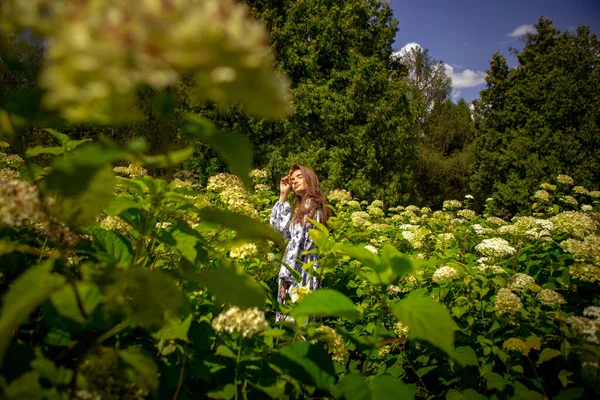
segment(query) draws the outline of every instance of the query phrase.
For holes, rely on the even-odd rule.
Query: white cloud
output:
[[[445,68],[446,75],[451,78],[453,88],[456,90],[463,88],[467,88],[474,87],[484,84],[485,82],[486,73],[483,71],[475,71],[470,69],[466,69],[460,72],[454,70],[454,67],[448,64],[444,64]]]
[[[514,38],[523,36],[527,33],[536,33],[536,29],[533,25],[529,24],[523,24],[514,29],[513,31],[507,34],[507,36],[512,37]]]
[[[397,57],[402,55],[405,53],[409,52],[414,48],[421,48],[423,47],[419,44],[415,42],[412,42],[408,43],[399,50],[398,51],[393,53],[394,54],[392,55]]]

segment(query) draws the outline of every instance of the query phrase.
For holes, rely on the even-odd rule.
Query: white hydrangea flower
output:
[[[527,274],[521,273],[517,273],[511,277],[508,285],[508,289],[515,291],[524,291],[528,290],[530,286],[535,285],[535,279]]]
[[[452,280],[456,279],[460,277],[460,273],[456,268],[448,266],[443,266],[435,271],[432,278],[433,282],[439,283],[446,280]]]
[[[230,309],[214,318],[211,324],[215,331],[220,332],[237,333],[245,337],[250,337],[259,332],[268,329],[269,325],[265,319],[264,313],[257,308],[243,309],[233,305]]]
[[[561,304],[565,304],[566,303],[563,296],[559,293],[553,290],[549,289],[542,289],[537,296],[538,300],[542,303],[549,306],[557,306]]]
[[[490,239],[485,239],[479,244],[475,248],[478,252],[485,256],[499,258],[514,254],[517,250],[509,244],[506,240],[499,238],[492,238]]]
[[[374,254],[378,254],[378,251],[374,246],[370,245],[366,245],[364,248]]]
[[[512,313],[523,308],[520,298],[509,289],[503,288],[498,293],[496,297],[494,305],[495,309],[499,314],[508,313]]]

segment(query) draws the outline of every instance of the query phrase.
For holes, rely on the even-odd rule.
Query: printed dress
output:
[[[316,262],[318,259],[318,254],[301,254],[304,252],[313,248],[314,246],[308,230],[315,228],[309,221],[303,225],[296,223],[292,223],[292,211],[289,202],[280,203],[278,201],[274,206],[271,213],[270,222],[271,226],[278,230],[285,239],[289,239],[282,261],[282,264],[278,275],[279,281],[278,288],[280,288],[284,280],[290,283],[288,290],[286,294],[295,288],[304,287],[312,291],[318,288],[320,284],[318,277],[310,276],[307,271],[303,270],[302,263]],[[287,265],[300,273],[302,280],[298,283],[285,265]],[[277,296],[280,303],[285,299],[281,297],[280,289],[278,290]],[[275,320],[278,321],[285,318],[278,312]],[[320,214],[318,211],[315,220],[320,221]],[[295,302],[295,297],[292,292],[291,299]],[[317,269],[318,265],[314,263],[314,268]]]

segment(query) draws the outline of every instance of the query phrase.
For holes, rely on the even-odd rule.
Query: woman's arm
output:
[[[292,214],[291,208],[287,200],[288,197],[291,191],[291,186],[289,183],[289,177],[287,176],[280,179],[280,194],[279,201],[274,206],[271,213],[270,221],[270,225],[280,232],[285,239],[290,239],[291,235],[290,236],[289,226]]]

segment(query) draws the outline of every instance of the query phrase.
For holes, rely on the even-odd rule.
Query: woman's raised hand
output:
[[[289,176],[286,176],[280,179],[280,196],[279,201],[283,203],[283,202],[287,201],[288,196],[291,191],[291,185],[289,181]]]

